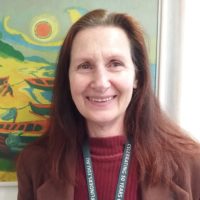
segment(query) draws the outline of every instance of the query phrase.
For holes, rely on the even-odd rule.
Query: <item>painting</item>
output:
[[[69,27],[79,18],[84,14],[90,10],[98,8],[104,8],[113,11],[125,12],[135,17],[143,26],[148,47],[152,74],[152,83],[154,88],[156,87],[157,59],[157,41],[158,19],[158,0],[89,0],[73,0],[69,1],[45,0],[41,1],[37,0],[20,0],[16,1],[10,0],[1,0],[0,15],[0,182],[16,182],[15,161],[17,156],[26,145],[45,133],[48,127],[48,123],[52,94],[54,76],[58,54],[60,47]]]

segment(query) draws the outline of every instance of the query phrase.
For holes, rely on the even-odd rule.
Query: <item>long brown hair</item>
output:
[[[120,13],[111,13],[100,9],[89,12],[72,25],[64,41],[60,51],[55,79],[52,104],[52,112],[49,130],[47,135],[48,141],[50,165],[52,175],[60,179],[69,179],[73,165],[71,164],[76,153],[77,148],[81,145],[84,138],[87,137],[87,130],[84,119],[76,108],[71,96],[69,80],[69,73],[70,57],[73,41],[77,33],[82,30],[90,27],[103,26],[111,26],[118,27],[125,31],[130,42],[132,58],[133,62],[136,67],[137,87],[134,92],[129,106],[126,112],[124,123],[127,135],[133,139],[134,147],[134,155],[138,162],[140,180],[147,178],[150,185],[162,181],[171,181],[175,167],[178,167],[184,171],[184,164],[181,156],[182,152],[191,154],[196,143],[188,137],[182,134],[181,129],[167,118],[161,110],[158,102],[151,88],[151,84],[150,71],[148,57],[142,30],[140,26],[136,20],[126,14]]]

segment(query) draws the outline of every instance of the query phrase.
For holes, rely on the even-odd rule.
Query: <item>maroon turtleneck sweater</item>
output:
[[[98,200],[114,200],[120,169],[123,154],[124,146],[126,142],[126,136],[114,136],[116,137],[104,138],[90,138],[89,141],[90,151],[91,155],[95,181],[97,193]],[[80,152],[78,158],[78,162],[76,172],[76,180],[75,193],[74,200],[88,200],[88,192],[86,180],[86,177],[82,152]],[[125,200],[137,200],[137,182],[136,163],[133,157],[133,151],[132,153],[132,159],[130,165],[128,174],[128,178],[125,193]]]

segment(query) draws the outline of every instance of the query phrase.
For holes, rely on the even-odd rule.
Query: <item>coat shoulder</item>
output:
[[[188,193],[189,197],[194,200],[199,200],[200,198],[200,189],[199,191],[200,185],[200,153],[195,153],[191,156],[183,156],[185,168],[185,173],[183,174],[181,170],[177,169],[176,177],[176,181],[177,185],[178,186]]]
[[[200,185],[200,153],[196,153],[198,154],[195,154],[192,158],[188,159],[189,170],[190,174],[190,180],[192,185],[190,186],[192,187],[191,190],[194,191],[198,191],[198,196],[200,200],[200,189],[199,191]]]
[[[21,165],[27,166],[30,169],[37,166],[38,165],[42,164],[47,158],[47,148],[45,146],[41,145],[33,145],[35,144],[25,147],[19,155],[17,159],[17,168]]]
[[[44,183],[48,176],[46,168],[48,163],[47,161],[48,157],[47,155],[47,151],[46,146],[33,144],[34,145],[27,146],[19,155],[17,160],[17,164],[16,169],[17,169],[18,189],[18,200],[33,200],[37,199],[37,189]]]

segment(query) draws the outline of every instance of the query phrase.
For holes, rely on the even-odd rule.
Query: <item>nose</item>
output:
[[[107,71],[105,70],[107,69],[96,69],[93,75],[93,78],[91,84],[91,88],[92,88],[97,91],[100,92],[105,92],[110,86],[111,85],[110,80],[109,72]]]

